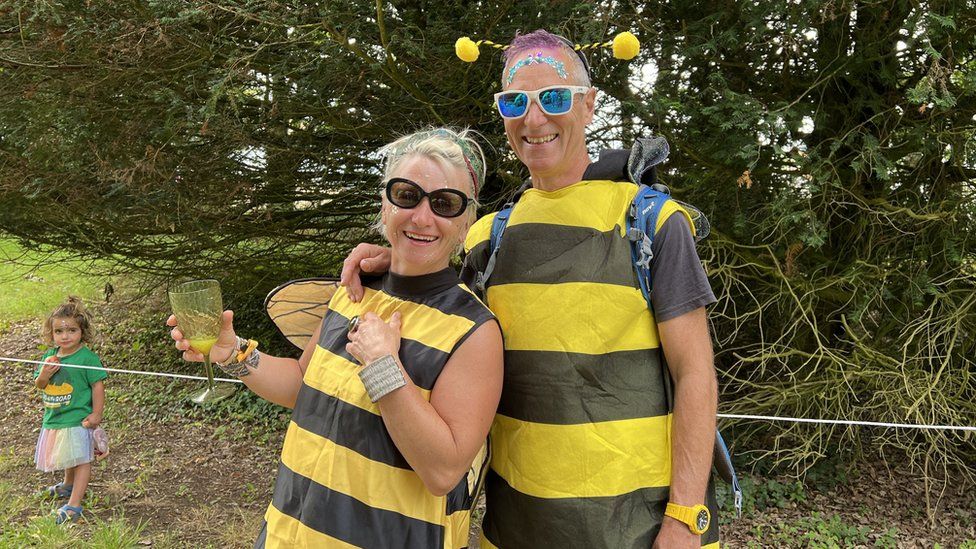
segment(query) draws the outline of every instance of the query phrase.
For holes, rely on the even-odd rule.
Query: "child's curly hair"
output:
[[[42,336],[45,344],[49,345],[53,344],[53,321],[57,318],[72,318],[78,325],[82,332],[81,341],[85,343],[90,343],[93,339],[95,334],[91,315],[84,306],[80,298],[73,296],[69,296],[66,302],[61,304],[52,311],[44,323],[42,330]]]

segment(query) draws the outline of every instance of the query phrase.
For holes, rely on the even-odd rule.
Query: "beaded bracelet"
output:
[[[223,362],[217,362],[218,367],[227,374],[237,377],[244,377],[250,374],[250,369],[257,369],[260,359],[260,354],[257,350],[258,342],[254,340],[246,340],[240,337],[237,337],[236,351],[233,351],[229,357]]]

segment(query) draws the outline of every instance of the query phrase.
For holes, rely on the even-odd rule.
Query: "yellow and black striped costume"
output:
[[[633,184],[591,179],[549,193],[530,188],[521,196],[504,232],[485,299],[502,326],[505,345],[505,375],[500,407],[491,431],[492,459],[486,482],[487,507],[482,542],[482,548],[533,549],[542,547],[619,548],[648,548],[661,523],[671,480],[671,418],[666,374],[654,319],[636,283],[629,244],[624,234],[625,216],[638,187]],[[484,270],[493,215],[477,221],[467,236],[468,269]],[[718,547],[716,507],[710,486],[709,506],[713,513],[712,527],[702,537],[703,545]],[[671,214],[687,213],[670,200],[659,215],[658,230]]]
[[[360,366],[346,350],[348,318],[371,311],[388,320],[396,310],[402,314],[400,358],[408,374],[427,400],[446,362],[463,341],[484,322],[493,318],[487,308],[459,281],[455,272],[450,269],[417,277],[403,277],[392,274],[366,282],[366,293],[361,303],[351,303],[343,287],[332,297],[313,356],[309,363],[285,439],[273,499],[265,515],[266,524],[255,547],[296,548],[302,547],[453,548],[466,547],[474,489],[487,463],[484,451],[465,477],[447,496],[433,496],[396,448],[375,404],[371,403],[357,374]]]

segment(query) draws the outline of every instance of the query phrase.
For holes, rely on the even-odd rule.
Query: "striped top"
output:
[[[371,403],[357,374],[361,365],[346,351],[348,318],[371,311],[388,320],[395,310],[402,314],[400,359],[412,380],[427,401],[443,367],[460,344],[483,323],[494,317],[459,280],[452,269],[412,278],[392,274],[367,282],[362,302],[352,303],[343,287],[333,297],[301,387],[285,439],[273,499],[265,514],[266,526],[255,547],[343,547],[453,548],[466,547],[473,493],[487,462],[487,445],[454,490],[444,496],[432,495],[398,450],[388,432],[376,404]]]
[[[671,474],[671,444],[670,383],[660,350],[656,323],[636,283],[629,243],[624,234],[625,216],[638,187],[633,184],[608,181],[585,181],[551,192],[527,189],[514,209],[498,249],[497,262],[486,292],[487,302],[501,323],[505,346],[505,375],[500,407],[491,430],[493,456],[486,483],[487,506],[482,546],[503,548],[572,547],[600,548],[649,547],[659,527],[668,497]],[[480,219],[468,234],[466,246],[470,251],[467,268],[484,269],[493,215]],[[667,201],[659,217],[657,229],[676,211],[688,215],[673,201]],[[703,536],[703,544],[718,540],[715,527]]]

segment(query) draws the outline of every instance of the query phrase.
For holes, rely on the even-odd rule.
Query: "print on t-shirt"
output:
[[[73,387],[70,383],[66,382],[56,385],[50,383],[43,389],[43,402],[45,407],[55,409],[69,406],[72,398]]]

